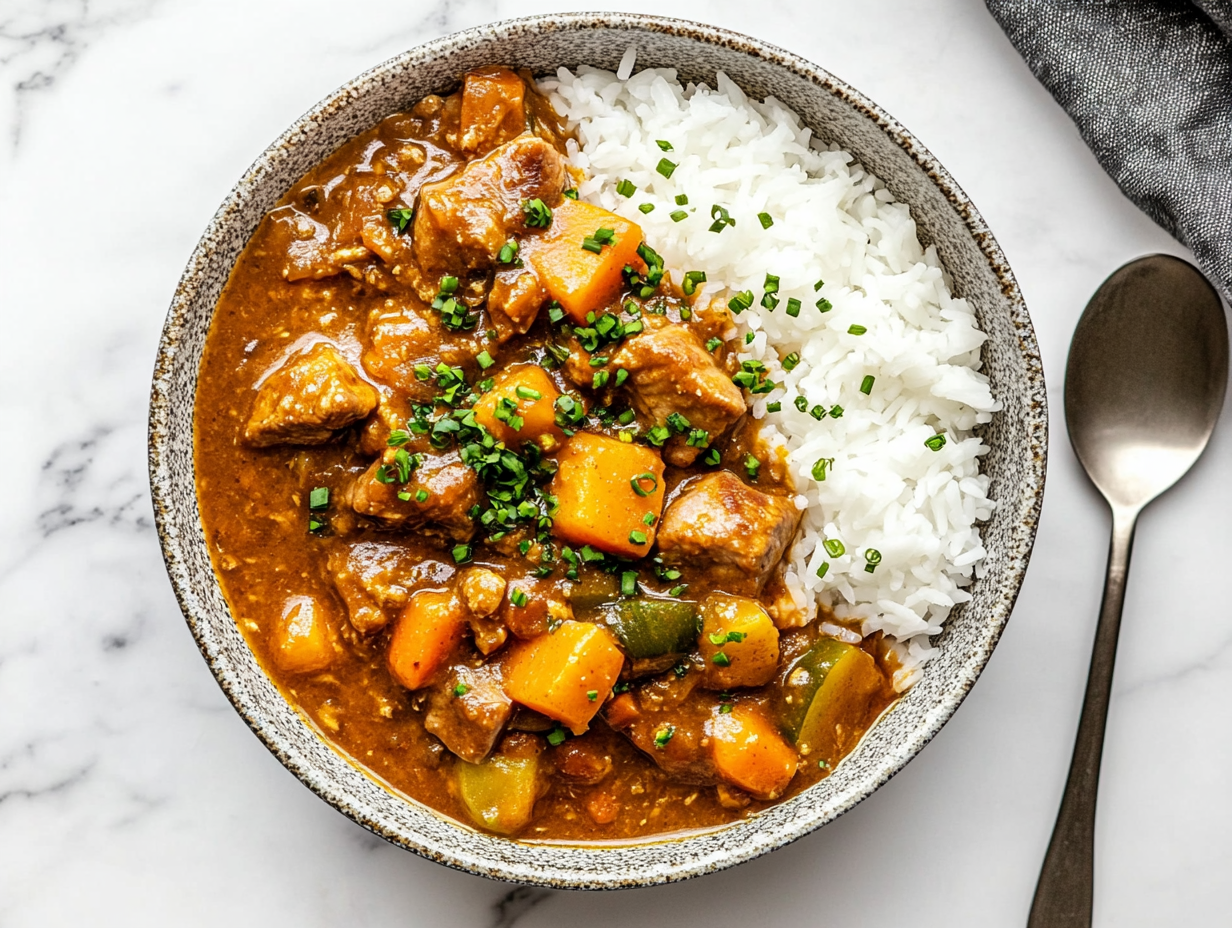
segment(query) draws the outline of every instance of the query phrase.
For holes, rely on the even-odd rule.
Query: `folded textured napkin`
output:
[[[1038,79],[1069,114],[1101,164],[1129,198],[1192,251],[1208,277],[1232,303],[1232,1],[1223,0],[985,0],[990,11]]]

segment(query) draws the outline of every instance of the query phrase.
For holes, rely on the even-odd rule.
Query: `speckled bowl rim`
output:
[[[444,36],[385,61],[336,90],[299,119],[256,160],[217,211],[193,253],[175,293],[160,342],[151,397],[149,436],[149,466],[156,523],[168,573],[188,626],[224,693],[266,747],[312,791],[360,825],[393,843],[446,866],[500,880],[559,888],[606,889],[656,885],[723,870],[791,843],[842,815],[884,785],[930,742],[961,704],[984,668],[1005,627],[1024,579],[1042,505],[1047,453],[1047,407],[1042,363],[1031,320],[1006,257],[972,202],[936,158],[893,117],[854,88],[809,61],[773,45],[721,28],[668,17],[618,13],[563,13],[503,20]],[[398,831],[350,801],[310,765],[301,766],[275,733],[265,729],[231,683],[225,655],[212,651],[194,609],[199,602],[186,561],[183,538],[176,532],[167,464],[172,402],[170,372],[212,250],[241,211],[270,158],[313,132],[317,120],[355,100],[391,72],[525,32],[540,33],[613,27],[659,32],[741,52],[802,77],[865,117],[895,142],[929,178],[960,217],[996,277],[1009,310],[1025,372],[1026,420],[1032,462],[1016,503],[1020,514],[1011,540],[1015,554],[1007,567],[1010,588],[985,621],[983,639],[908,741],[880,759],[876,772],[826,810],[815,809],[766,835],[766,819],[761,815],[696,835],[670,836],[621,846],[615,851],[627,866],[621,873],[582,874],[535,858],[583,850],[584,846],[546,845],[488,837],[416,803],[459,833],[451,848],[443,848],[419,833]],[[669,864],[637,869],[639,852],[662,853],[667,845],[678,852]],[[742,840],[723,842],[717,850],[703,843],[716,834]],[[483,843],[494,840],[504,846],[500,855],[484,852]],[[805,801],[807,790],[787,802]]]

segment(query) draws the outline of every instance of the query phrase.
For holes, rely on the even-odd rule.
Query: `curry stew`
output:
[[[565,132],[523,75],[488,67],[471,73],[452,97],[430,96],[345,145],[306,175],[262,221],[232,272],[210,329],[196,396],[196,492],[214,566],[237,622],[269,675],[323,736],[391,787],[464,823],[526,840],[617,840],[722,825],[779,801],[827,775],[893,699],[885,647],[823,616],[810,624],[783,582],[781,562],[801,518],[781,457],[759,441],[748,398],[768,389],[763,370],[737,363],[728,303],[701,299],[702,272],[671,273],[632,221],[577,199],[578,173],[564,159]]]

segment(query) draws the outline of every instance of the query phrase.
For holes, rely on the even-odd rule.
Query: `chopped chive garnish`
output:
[[[656,518],[653,513],[647,512],[643,517],[642,521],[645,525],[649,526],[653,526],[656,520]]]
[[[315,532],[320,530],[325,527],[325,523],[315,518],[310,517],[308,527],[310,532]]]
[[[848,329],[848,334],[857,335],[857,336],[865,334],[868,330],[865,326],[857,324],[852,324]]]
[[[748,331],[745,336],[744,341],[746,345],[751,344],[755,339],[755,333],[751,331]]]
[[[542,392],[519,385],[515,391],[516,395],[520,398],[536,401],[542,399]]]
[[[946,444],[946,437],[942,434],[936,434],[924,441],[924,445],[934,452],[940,451],[942,447]]]
[[[767,403],[766,409],[768,413],[775,413],[781,411],[782,405],[781,401],[776,401]]]
[[[588,701],[592,702],[596,702],[598,697],[598,690],[589,690],[586,694]]]
[[[678,165],[663,157],[655,168],[657,172],[666,178],[670,178]]]
[[[517,254],[518,248],[518,242],[509,239],[501,248],[497,257],[498,263],[505,264],[511,264],[514,260]]]
[[[832,308],[832,303],[827,299],[823,297],[816,302],[816,307],[823,313],[829,312]]]
[[[486,370],[492,366],[495,362],[488,351],[484,349],[480,354],[476,356],[476,362],[480,365],[481,369]]]
[[[656,476],[649,472],[644,472],[631,478],[630,483],[632,488],[637,495],[641,497],[647,497],[657,489],[658,485],[658,480]]]
[[[866,395],[871,394],[871,391],[875,382],[875,377],[872,375],[866,375],[863,379],[860,388],[860,392]]]
[[[647,203],[640,204],[638,208],[640,212],[644,214],[648,214],[655,209],[655,204],[647,202]]]
[[[717,337],[712,337],[707,341],[705,346],[708,352],[712,352],[723,344],[723,340]]]
[[[529,227],[538,228],[546,228],[552,223],[552,211],[540,198],[535,198],[524,201],[523,206],[525,224]]]
[[[830,566],[829,562],[823,562],[816,572],[817,578],[824,578],[828,571]]]
[[[564,743],[567,739],[567,734],[563,728],[558,725],[554,730],[547,735],[547,740],[551,746],[558,746]]]
[[[624,571],[621,575],[621,596],[630,597],[636,595],[637,591],[637,583],[638,575],[636,571]]]
[[[806,411],[808,406],[807,400],[803,395],[798,395],[793,399],[793,404],[799,411],[804,412]]]
[[[711,661],[717,666],[724,667],[728,667],[732,664],[730,659],[724,652],[720,651],[712,656]]]
[[[592,382],[592,389],[601,389],[605,387],[609,380],[609,372],[600,370],[593,375]]]
[[[454,561],[459,564],[468,562],[471,559],[472,553],[471,545],[461,544],[454,547],[451,552]]]
[[[820,404],[817,404],[808,410],[810,416],[819,421],[825,416],[826,410],[824,406]]]
[[[830,556],[835,558],[843,556],[846,550],[843,542],[836,538],[828,539],[823,542],[823,546],[825,550]]]
[[[427,490],[421,489],[416,492],[415,496],[416,502],[422,503],[427,501],[430,495]]]
[[[787,316],[798,317],[801,309],[801,301],[798,299],[793,297],[788,299],[786,309]]]
[[[778,297],[774,294],[768,292],[763,294],[760,305],[769,310],[772,311],[776,308],[780,301]]]
[[[669,216],[674,222],[679,222],[687,218],[688,214],[686,210],[677,210],[670,213]]]
[[[563,191],[563,196],[573,200],[577,200],[579,195],[577,188],[570,188]]]
[[[687,584],[680,584],[668,590],[668,595],[675,597],[679,597],[687,588]],[[684,675],[678,672],[676,676],[680,677]]]
[[[836,419],[842,417],[845,411],[842,406],[837,404],[829,410],[829,416]]]
[[[752,291],[746,290],[738,293],[732,297],[727,306],[737,315],[752,307],[754,300],[754,295]]]
[[[866,559],[865,571],[869,573],[873,573],[882,560],[882,556],[879,550],[872,548],[867,548],[865,554],[865,561]]]
[[[704,464],[711,466],[716,466],[721,462],[721,457],[718,449],[711,447],[702,458]]]
[[[637,189],[628,179],[621,179],[616,186],[616,192],[620,195],[627,198],[633,196]]]
[[[663,151],[672,151],[673,147],[671,143],[665,140],[656,140],[656,145]]]
[[[387,210],[386,218],[399,234],[405,232],[413,219],[414,213],[413,209],[403,208]]]
[[[689,201],[688,194],[677,194],[674,199],[676,205],[681,206],[687,205]]]
[[[661,749],[665,748],[672,738],[675,732],[675,726],[668,724],[657,731],[654,737],[654,743],[657,749]]]
[[[453,692],[456,697],[465,696],[469,691],[469,686],[464,683],[458,683],[454,688]]]
[[[821,458],[813,466],[811,473],[814,478],[819,481],[825,481],[828,469],[833,467],[835,458]]]
[[[527,595],[522,589],[514,588],[510,594],[510,599],[514,606],[521,608],[526,606],[528,599]]]
[[[794,369],[799,364],[801,359],[799,354],[796,352],[792,352],[782,360],[782,365],[785,370],[790,371]]]
[[[413,498],[411,492],[404,490],[400,490],[397,494],[398,499],[404,502],[409,502]]]
[[[766,293],[775,293],[779,290],[780,278],[777,276],[767,273],[765,279],[763,288]]]
[[[744,465],[750,479],[756,480],[760,471],[761,463],[752,453],[746,455]]]
[[[635,545],[645,545],[647,542],[647,535],[643,532],[635,530],[629,533],[628,538],[629,542]]]
[[[820,290],[824,285],[824,280],[820,279],[814,284],[813,288],[815,292]]]
[[[684,274],[682,289],[684,295],[691,296],[695,293],[697,284],[707,282],[707,276],[705,271],[689,271]]]
[[[310,510],[323,510],[328,508],[330,495],[330,491],[328,487],[315,487],[310,491],[309,498],[309,506]]]
[[[615,386],[618,387],[622,386],[627,379],[629,375],[627,370],[623,368],[616,369]]]
[[[759,221],[764,229],[770,228],[774,223],[774,221],[770,214],[765,212],[762,212],[757,214]]]
[[[458,289],[459,281],[457,277],[451,276],[445,276],[440,279],[439,288],[441,293],[451,295]]]
[[[735,226],[736,220],[730,217],[728,210],[724,207],[715,203],[711,208],[710,214],[713,221],[709,229],[710,232],[719,233],[728,226]]]

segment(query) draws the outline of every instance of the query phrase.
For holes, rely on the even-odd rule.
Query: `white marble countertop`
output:
[[[732,871],[679,885],[602,895],[519,889],[443,869],[376,839],[315,798],[262,747],[224,700],[183,623],[163,570],[148,497],[144,446],[149,380],[164,313],[185,260],[216,206],[250,162],[294,118],[347,78],[412,45],[457,29],[515,15],[566,8],[550,0],[448,0],[390,4],[317,0],[0,0],[0,484],[7,492],[0,527],[0,926],[123,925],[469,926],[790,925],[1023,926],[1067,768],[1102,582],[1109,518],[1069,450],[1060,413],[1065,351],[1078,313],[1105,274],[1143,252],[1185,252],[1120,195],[977,0],[785,0],[776,4],[707,0],[673,5],[672,12],[746,32],[800,53],[854,84],[897,116],[945,163],[982,211],[1012,263],[1035,321],[1050,383],[1054,423],[1047,500],[1031,569],[1011,625],[973,694],[937,739],[896,779],[846,817],[792,846]],[[1232,542],[1216,513],[1232,511],[1232,485],[1218,476],[1232,457],[1232,428],[1226,421],[1197,469],[1142,519],[1121,643],[1098,821],[1097,925],[1226,924],[1225,880],[1232,860],[1232,799],[1224,786],[1232,756],[1224,683],[1232,686],[1232,632],[1219,583]],[[663,12],[663,4],[639,0],[621,9]]]

